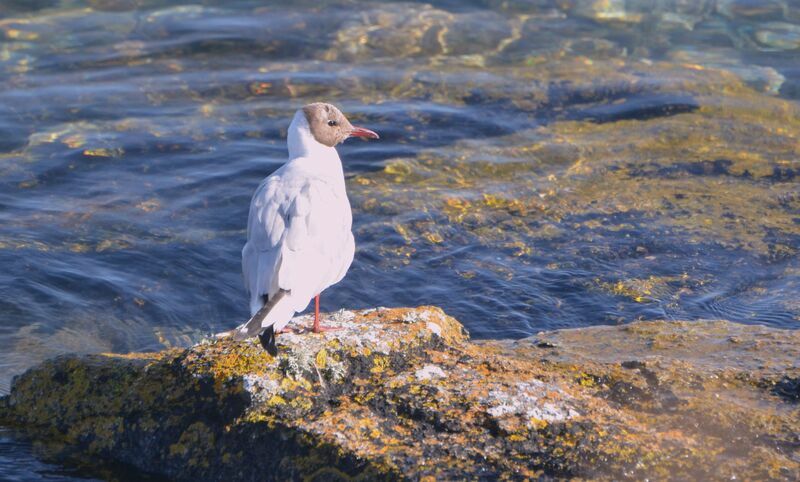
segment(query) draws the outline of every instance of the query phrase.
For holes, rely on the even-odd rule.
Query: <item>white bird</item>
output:
[[[285,327],[296,313],[305,310],[311,299],[315,298],[314,332],[320,332],[319,313],[319,293],[342,279],[352,263],[355,247],[352,232],[352,213],[346,191],[342,164],[335,146],[350,137],[379,138],[376,133],[368,129],[353,126],[335,106],[325,103],[312,103],[296,111],[288,132],[289,161],[260,183],[251,201],[247,231],[247,241],[242,251],[242,266],[245,284],[250,297],[251,318],[233,332],[234,339],[244,339],[258,334],[263,347],[273,355],[277,354],[275,335]]]

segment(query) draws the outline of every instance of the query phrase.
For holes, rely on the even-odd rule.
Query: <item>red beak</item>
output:
[[[353,127],[349,135],[351,137],[361,137],[375,139],[379,139],[379,135],[375,132],[371,130],[365,128],[353,126]]]

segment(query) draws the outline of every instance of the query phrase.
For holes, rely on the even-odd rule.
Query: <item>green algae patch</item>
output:
[[[579,59],[548,59],[541,69],[499,69],[512,80],[530,82],[530,90],[523,93],[493,92],[490,87],[480,90],[482,103],[508,102],[524,114],[548,120],[540,125],[490,139],[457,141],[447,148],[422,149],[412,157],[389,159],[382,171],[358,175],[349,183],[355,207],[365,215],[390,219],[399,238],[379,244],[385,257],[404,264],[422,251],[440,252],[459,246],[486,246],[506,256],[509,263],[536,253],[536,247],[570,234],[569,250],[583,242],[613,246],[626,231],[666,236],[680,244],[715,244],[725,249],[741,249],[773,261],[796,257],[800,228],[796,186],[800,168],[800,112],[797,103],[760,92],[729,72],[690,64],[606,60],[584,63]],[[666,107],[661,110],[648,108],[644,98],[659,98]],[[594,83],[597,78],[605,79],[600,88]]]
[[[792,479],[800,476],[796,440],[800,427],[797,405],[800,374],[800,335],[794,332],[724,322],[640,322],[627,325],[547,332],[525,340],[470,342],[462,325],[436,307],[343,311],[327,315],[327,323],[340,329],[322,334],[306,332],[280,334],[278,357],[266,355],[255,341],[233,342],[223,334],[186,349],[145,355],[61,357],[46,362],[15,379],[11,394],[0,402],[0,421],[74,452],[180,480],[283,480],[289,478],[328,480],[475,479],[489,473],[500,479],[564,477],[604,480],[627,478],[722,480],[734,476],[745,479]],[[675,280],[647,279],[605,287],[623,296],[638,296]],[[311,324],[307,316],[295,324]]]

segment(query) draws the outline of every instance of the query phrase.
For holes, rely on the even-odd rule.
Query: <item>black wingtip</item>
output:
[[[275,342],[275,335],[273,326],[269,326],[259,335],[259,339],[262,347],[273,357],[277,356],[278,352]]]

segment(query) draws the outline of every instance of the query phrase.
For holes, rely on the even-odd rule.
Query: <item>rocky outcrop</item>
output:
[[[273,359],[255,341],[207,340],[187,349],[150,354],[67,356],[48,361],[15,379],[12,392],[0,405],[1,422],[76,452],[181,480],[343,480],[354,478],[369,480],[526,479],[560,477],[608,479],[800,479],[800,333],[721,322],[649,322],[543,333],[527,340],[471,342],[461,324],[435,307],[338,312],[327,319],[341,330],[321,334],[293,333],[278,336],[279,355]]]

